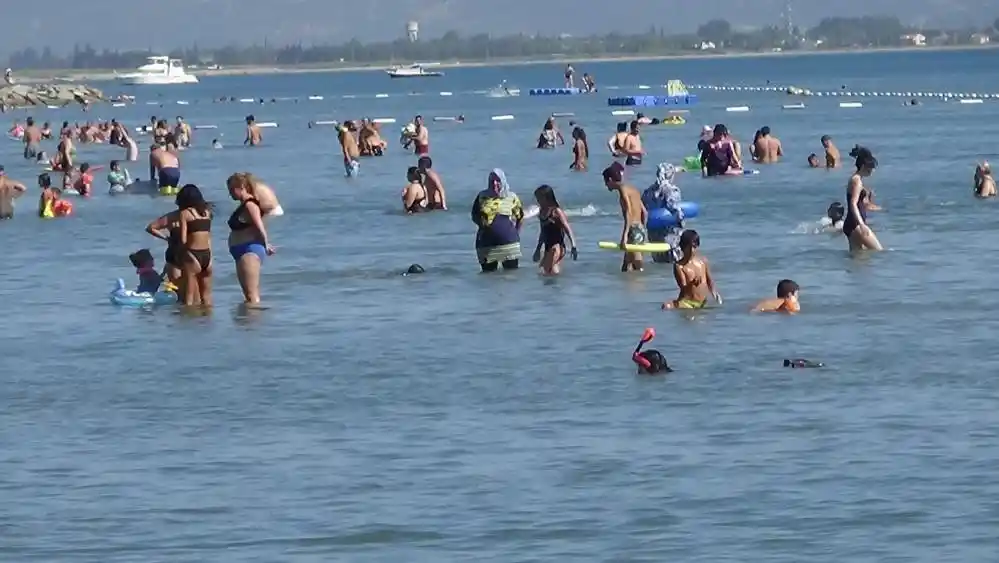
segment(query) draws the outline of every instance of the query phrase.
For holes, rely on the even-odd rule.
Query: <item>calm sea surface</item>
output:
[[[0,424],[0,559],[13,562],[420,561],[990,562],[999,554],[999,385],[996,205],[970,196],[974,161],[995,156],[999,101],[970,106],[936,101],[905,108],[899,99],[866,99],[864,109],[838,109],[836,99],[806,99],[807,110],[781,111],[786,95],[705,91],[685,127],[646,130],[647,164],[628,173],[639,188],[651,183],[657,161],[679,161],[694,151],[699,125],[725,122],[745,143],[764,124],[783,140],[788,158],[757,176],[721,182],[681,177],[685,198],[701,203],[702,215],[693,221],[726,301],[722,308],[689,315],[658,310],[676,292],[669,269],[649,266],[642,275],[622,276],[619,255],[595,249],[620,233],[617,205],[598,177],[609,160],[602,145],[615,124],[605,99],[672,78],[703,84],[792,84],[817,90],[998,92],[999,51],[987,51],[578,64],[610,89],[596,96],[496,99],[477,94],[505,80],[520,88],[559,86],[561,65],[449,70],[441,80],[393,81],[378,72],[211,78],[196,86],[135,88],[136,107],[95,109],[91,114],[139,125],[154,114],[219,128],[197,133],[195,148],[183,154],[183,180],[198,183],[225,215],[234,207],[223,187],[231,171],[250,170],[277,188],[287,215],[269,222],[278,253],[263,266],[264,312],[243,311],[222,221],[216,222],[216,309],[208,317],[114,308],[105,297],[116,277],[134,281],[127,253],[149,246],[160,262],[163,246],[142,232],[146,223],[172,207],[170,199],[104,196],[104,184],[65,221],[33,218],[34,187],[13,221],[1,223]],[[580,255],[557,280],[543,280],[532,267],[491,276],[478,274],[468,207],[492,167],[502,167],[525,202],[539,183],[553,183],[580,239]],[[871,147],[882,165],[869,181],[885,211],[871,221],[889,252],[850,259],[844,236],[813,232],[830,201],[843,200],[848,171],[809,170],[804,163],[827,133],[846,151],[856,142]],[[452,211],[408,218],[399,212],[405,169],[414,159],[395,148],[396,130],[415,113],[431,116],[466,115],[467,124],[430,123],[435,166],[445,178]],[[306,129],[308,120],[397,117],[385,131],[394,148],[382,159],[363,161],[360,179],[344,180],[332,129]],[[539,127],[550,112],[573,112],[590,134],[593,172],[569,173],[570,151],[532,151]],[[677,371],[668,378],[635,377],[629,349],[648,325]],[[785,276],[801,284],[804,313],[795,317],[748,315],[746,310]],[[267,130],[265,148],[242,149],[241,119],[250,112],[281,127]],[[0,146],[8,174],[33,185],[37,169],[22,162],[18,142]],[[75,110],[37,110],[35,119],[56,122],[86,118]],[[122,150],[84,146],[82,158],[103,165]],[[786,356],[826,362],[823,370],[784,370]],[[210,103],[222,96],[278,98],[264,105]],[[413,261],[428,269],[423,277],[398,276]],[[538,231],[532,220],[523,233],[528,256]],[[219,152],[205,148],[213,136],[228,146]],[[749,113],[724,113],[730,105],[750,105]]]

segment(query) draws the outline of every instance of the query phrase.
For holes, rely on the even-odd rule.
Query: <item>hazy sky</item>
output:
[[[90,43],[96,48],[168,50],[173,47],[197,44],[213,47],[229,44],[276,43],[340,43],[356,36],[361,39],[382,40],[403,36],[407,19],[419,20],[422,37],[436,37],[451,29],[467,33],[493,32],[498,34],[539,32],[581,34],[662,27],[669,32],[691,31],[708,19],[724,17],[736,25],[756,26],[777,22],[785,0],[635,0],[620,3],[594,0],[363,0],[356,2],[338,0],[46,0],[40,5],[9,0],[3,2],[4,33],[0,34],[0,54],[31,45],[40,49],[48,44],[58,52],[70,51],[75,43]],[[999,15],[999,1],[989,0],[792,0],[794,21],[807,27],[828,16],[897,15],[906,23],[929,25],[980,25],[987,28]]]

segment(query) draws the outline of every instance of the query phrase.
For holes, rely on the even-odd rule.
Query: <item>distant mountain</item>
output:
[[[40,50],[47,45],[59,52],[69,51],[76,43],[121,50],[148,48],[163,51],[196,43],[208,47],[255,43],[340,43],[353,38],[377,41],[403,36],[407,20],[417,20],[423,37],[439,36],[450,30],[470,34],[488,32],[496,34],[533,33],[580,35],[613,31],[643,31],[653,25],[670,33],[693,32],[699,24],[714,18],[728,19],[735,27],[778,23],[786,0],[701,0],[683,4],[675,0],[633,0],[621,5],[593,2],[594,9],[584,9],[581,0],[367,0],[359,3],[342,0],[138,0],[130,2],[118,0],[45,0],[41,5],[8,1],[2,10],[6,26],[0,37],[0,53],[32,46]],[[802,27],[814,26],[824,16],[897,15],[904,23],[928,27],[990,26],[999,14],[999,4],[994,0],[842,0],[831,2],[816,0],[791,0],[793,22]]]

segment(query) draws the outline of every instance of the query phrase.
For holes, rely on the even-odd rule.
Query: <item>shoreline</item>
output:
[[[910,46],[875,48],[752,52],[705,52],[653,55],[612,55],[604,57],[581,56],[577,57],[564,56],[541,59],[504,59],[461,61],[455,60],[443,61],[433,66],[444,69],[534,66],[534,65],[671,61],[676,60],[741,59],[755,58],[821,56],[853,54],[857,55],[883,53],[914,52],[929,53],[955,51],[975,51],[999,48],[998,43],[981,45],[930,46],[918,47]],[[289,74],[310,74],[383,71],[393,65],[407,63],[380,62],[363,65],[338,65],[334,63],[320,63],[315,65],[295,66],[252,65],[222,68],[217,70],[197,69],[188,69],[190,73],[199,77],[230,76],[259,76]],[[20,72],[15,71],[16,82],[25,84],[89,82],[113,81],[116,76],[115,70],[99,69],[61,70],[28,70]]]

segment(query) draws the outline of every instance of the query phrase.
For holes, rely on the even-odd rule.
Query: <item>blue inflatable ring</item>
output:
[[[647,228],[651,230],[660,230],[677,227],[676,217],[671,212],[665,208],[656,208],[648,211]],[[699,207],[697,203],[688,201],[682,201],[679,207],[683,212],[685,220],[697,217],[699,212]]]

